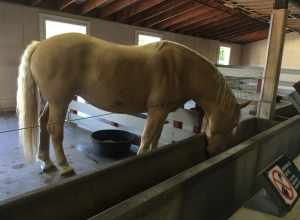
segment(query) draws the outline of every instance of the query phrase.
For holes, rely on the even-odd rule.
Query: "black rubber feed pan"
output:
[[[93,145],[94,151],[97,155],[101,156],[116,157],[121,157],[128,154],[130,151],[131,144],[133,143],[136,137],[136,135],[122,130],[98,130],[100,131],[93,132],[91,135],[93,141]]]

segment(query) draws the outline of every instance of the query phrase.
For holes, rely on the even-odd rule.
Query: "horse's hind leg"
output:
[[[47,125],[49,112],[49,107],[47,102],[41,114],[39,119],[40,129],[40,141],[38,149],[37,159],[41,162],[41,168],[43,172],[47,172],[52,170],[56,168],[52,161],[51,160],[49,154],[49,134],[47,129]]]
[[[159,109],[153,109],[148,112],[148,116],[144,130],[142,137],[141,144],[138,153],[139,154],[149,151],[150,149],[151,144],[153,143],[156,145],[158,144],[153,142],[157,142],[159,138],[165,118],[166,118],[167,114],[168,113],[163,110]]]
[[[68,164],[63,148],[63,140],[64,126],[64,122],[66,114],[67,105],[56,105],[49,103],[49,109],[50,111],[48,125],[48,130],[51,135],[53,145],[54,149],[56,155],[57,163],[59,167],[60,174],[64,176],[65,175],[73,174],[74,172],[72,167]]]

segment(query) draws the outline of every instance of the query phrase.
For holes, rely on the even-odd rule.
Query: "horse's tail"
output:
[[[35,82],[32,76],[30,64],[32,54],[33,54],[39,42],[32,42],[25,50],[22,56],[21,61],[19,68],[19,73],[17,85],[17,111],[19,120],[20,136],[21,146],[22,144],[25,158],[28,162],[32,162],[37,149],[38,139],[38,127],[37,129],[38,121],[38,109],[39,97],[37,87]]]

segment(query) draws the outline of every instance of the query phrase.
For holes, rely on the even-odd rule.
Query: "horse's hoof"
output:
[[[65,177],[74,175],[75,173],[74,169],[68,164],[63,165],[59,166],[59,172],[61,176]]]
[[[39,160],[40,164],[41,162],[40,168],[41,166],[42,173],[48,173],[54,171],[58,170],[57,169],[53,162],[51,160],[47,161],[45,161]]]

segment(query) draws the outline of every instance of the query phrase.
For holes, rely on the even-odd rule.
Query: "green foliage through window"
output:
[[[229,47],[225,47],[221,46],[219,49],[219,53],[218,64],[227,65],[231,64],[230,63],[230,56],[231,48]]]

